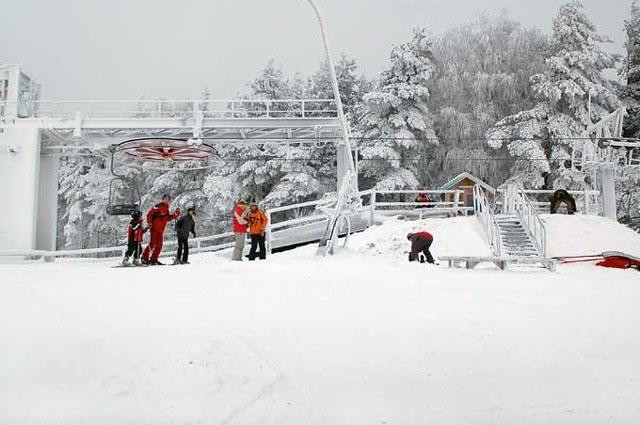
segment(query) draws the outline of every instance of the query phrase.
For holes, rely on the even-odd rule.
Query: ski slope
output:
[[[231,263],[222,253],[194,255],[190,266],[113,269],[110,262],[67,260],[52,263],[0,264],[0,423],[7,424],[401,424],[625,424],[640,423],[640,314],[640,272],[598,268],[589,264],[560,265],[556,274],[540,268],[500,271],[492,267],[464,270],[406,262],[406,232],[423,229],[434,233],[436,254],[484,255],[489,252],[475,218],[460,218],[413,221],[389,220],[351,238],[348,249],[333,257],[315,258],[315,244],[275,255],[264,262]],[[606,220],[581,217],[546,216],[552,252],[575,255],[606,249],[629,250],[640,245],[640,236]],[[589,232],[575,235],[578,220],[590,225]]]

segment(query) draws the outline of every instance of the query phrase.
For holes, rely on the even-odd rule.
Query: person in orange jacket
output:
[[[258,255],[261,260],[266,259],[266,249],[265,244],[266,236],[265,232],[268,224],[268,217],[258,206],[257,202],[251,202],[249,210],[245,213],[245,217],[249,224],[249,230],[251,242],[251,246],[249,256],[249,260],[251,261],[255,260],[258,245],[260,249]]]
[[[176,209],[173,213],[168,212],[171,200],[171,196],[167,194],[162,197],[162,201],[149,210],[147,214],[147,224],[150,231],[150,241],[143,253],[141,258],[142,264],[159,265],[163,264],[158,260],[163,247],[164,233],[167,223],[179,217],[180,215],[180,209]]]

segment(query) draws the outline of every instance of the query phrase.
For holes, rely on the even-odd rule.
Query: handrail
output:
[[[211,100],[193,99],[161,100],[141,99],[139,100],[38,100],[30,102],[30,108],[34,117],[44,117],[70,119],[75,119],[77,113],[86,118],[183,118],[222,119],[257,118],[315,118],[338,117],[334,99],[217,99]]]
[[[267,246],[270,250],[274,232],[295,226],[307,225],[315,222],[328,221],[334,219],[347,220],[339,217],[342,213],[334,217],[335,211],[331,210],[329,215],[323,212],[327,208],[321,208],[341,201],[333,197],[326,197],[321,199],[267,209],[265,211],[270,220],[266,232]],[[441,210],[462,211],[466,210],[459,201],[457,207],[455,202],[416,203],[412,202],[397,203],[385,202],[376,202],[376,195],[380,193],[385,194],[392,191],[378,191],[372,189],[356,193],[360,198],[364,196],[371,196],[370,205],[361,206],[351,211],[355,214],[369,213],[368,222],[369,227],[374,223],[374,214],[378,207],[385,211],[383,208],[396,205],[401,206],[431,205],[437,208],[427,209],[431,211]],[[18,250],[0,250],[0,256],[28,256],[59,257],[121,252],[123,255],[127,248],[126,244],[108,247],[52,251],[24,249]],[[222,241],[218,244],[203,246],[203,243],[232,237],[235,233],[229,232],[189,239],[189,242],[195,244],[191,252],[201,252],[222,249],[233,245],[233,243]],[[272,221],[273,214],[281,212],[310,207],[316,207],[307,214],[275,222]],[[414,190],[403,192],[412,193],[461,193],[461,191],[451,190]],[[167,240],[164,247],[171,247],[177,244],[177,240]]]
[[[474,185],[473,189],[474,197],[474,214],[479,218],[489,242],[496,256],[502,256],[502,251],[501,236],[500,229],[495,218],[494,212],[483,192],[478,185]]]
[[[539,215],[527,196],[522,190],[517,190],[515,198],[515,211],[516,215],[529,235],[530,235],[538,250],[542,257],[547,257],[546,227]]]
[[[583,197],[583,210],[585,215],[597,215],[599,210],[598,206],[599,202],[597,198],[601,195],[599,190],[566,190],[571,195],[576,197],[576,201],[580,201],[578,197]],[[551,195],[557,190],[537,189],[519,189],[525,195]],[[529,199],[530,202],[533,206],[546,207],[550,206],[550,201],[533,201]],[[501,188],[496,191],[500,196],[504,196],[506,192],[504,188]],[[495,205],[502,205],[503,201],[496,200]]]

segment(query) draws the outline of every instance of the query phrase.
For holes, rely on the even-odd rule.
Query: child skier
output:
[[[191,207],[187,209],[187,214],[181,217],[176,224],[176,229],[178,244],[177,254],[173,264],[189,264],[188,260],[189,248],[188,243],[189,233],[196,237],[194,216],[196,215],[195,207]]]
[[[127,234],[128,244],[124,259],[122,261],[122,265],[125,266],[129,265],[129,259],[133,254],[133,265],[139,266],[140,264],[139,258],[142,250],[141,245],[144,233],[147,229],[143,228],[143,220],[141,211],[137,210],[131,214],[132,218],[128,226]]]

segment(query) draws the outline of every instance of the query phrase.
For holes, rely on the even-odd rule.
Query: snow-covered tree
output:
[[[549,173],[553,187],[581,187],[585,184],[582,175],[564,167],[565,161],[571,158],[572,146],[580,141],[571,138],[580,136],[590,122],[597,121],[620,104],[610,82],[602,74],[603,70],[614,67],[617,57],[602,50],[601,44],[611,41],[596,31],[594,24],[584,15],[582,2],[574,0],[563,4],[553,22],[553,33],[549,57],[545,60],[545,69],[543,73],[532,76],[530,82],[537,104],[532,108],[504,118],[486,133],[490,147],[500,148],[505,144],[510,154],[516,158],[512,179],[520,182],[526,186],[539,187],[544,184],[544,174]],[[588,113],[588,99],[591,93],[591,118]]]
[[[363,95],[372,89],[370,82],[363,76],[358,74],[358,66],[357,61],[343,54],[340,58],[334,65],[340,93],[341,99],[347,120],[354,126],[356,126],[356,121],[361,111]],[[320,66],[317,72],[308,79],[307,93],[317,98],[332,99],[334,97],[330,75],[328,62],[323,61]]]
[[[62,158],[59,174],[59,225],[62,230],[62,239],[59,239],[59,246],[70,248],[86,248],[100,245],[100,234],[104,243],[115,244],[124,234],[122,219],[108,215],[106,211],[109,203],[109,183],[112,178],[109,168],[108,155],[106,151],[97,151],[94,156],[71,156]],[[124,167],[121,172],[132,177],[132,168]],[[115,195],[126,196],[127,187],[122,191],[117,191]],[[110,236],[107,241],[104,235]],[[126,202],[132,201],[128,198]]]
[[[627,38],[625,43],[626,53],[620,73],[625,83],[623,88],[622,97],[626,107],[628,115],[625,120],[624,133],[625,137],[633,137],[640,138],[640,6],[637,0],[634,0],[631,6],[629,18],[625,20],[625,30]]]
[[[508,154],[488,148],[484,140],[484,133],[503,117],[534,107],[533,94],[529,84],[529,77],[544,70],[544,56],[548,43],[547,38],[539,30],[526,28],[505,14],[492,18],[482,14],[470,22],[456,26],[437,36],[434,40],[435,72],[429,83],[431,95],[430,107],[434,114],[434,128],[440,143],[437,147],[429,149],[429,170],[436,183],[447,181],[453,176],[465,171],[473,174],[492,184],[502,183],[507,176],[511,165],[510,161],[490,160],[494,157],[505,158]]]
[[[390,189],[413,188],[419,185],[419,170],[424,169],[418,166],[416,162],[425,146],[438,144],[432,125],[432,116],[428,108],[429,94],[427,84],[434,71],[432,44],[424,29],[415,30],[411,39],[393,48],[390,57],[391,65],[381,73],[376,89],[364,96],[364,115],[361,121],[361,128],[363,139],[359,144],[363,161],[361,168],[366,178],[379,189]]]

